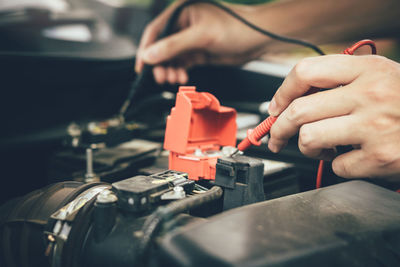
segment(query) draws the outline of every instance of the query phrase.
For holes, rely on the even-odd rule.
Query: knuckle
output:
[[[391,61],[384,57],[379,55],[369,55],[367,56],[366,56],[368,63],[375,67],[374,68],[374,69],[379,70],[387,70],[388,66],[389,68],[391,64]]]
[[[302,59],[299,63],[297,63],[293,69],[293,72],[297,79],[301,80],[302,81],[309,81],[313,78],[312,77],[313,74],[311,70],[312,69],[311,67],[313,63],[311,58],[304,58],[306,59]]]
[[[388,116],[377,116],[379,117],[374,117],[369,119],[369,123],[368,123],[371,130],[372,131],[376,132],[377,131],[386,131],[391,128],[398,123],[395,119]]]
[[[395,163],[395,158],[391,152],[390,154],[391,148],[387,146],[379,146],[372,151],[369,156],[370,160],[375,163],[378,167],[387,167],[393,163],[394,161]]]
[[[301,124],[301,119],[303,115],[302,101],[299,97],[298,99],[296,99],[288,106],[286,116],[288,121],[297,125]]]
[[[155,21],[153,21],[148,24],[147,25],[144,30],[143,32],[143,36],[146,36],[147,37],[151,35],[155,31],[156,25]]]
[[[204,31],[204,29],[200,29],[200,27],[199,27],[195,29],[192,29],[192,31],[196,30],[196,36],[199,38],[196,38],[196,43],[194,44],[197,48],[206,50],[210,48],[211,47],[215,47],[219,41],[219,39],[215,37],[211,36],[213,35],[209,33],[211,32]],[[217,36],[219,35],[214,35]]]
[[[368,101],[374,103],[380,103],[390,101],[392,100],[392,95],[390,91],[387,87],[386,82],[383,81],[379,79],[378,80],[372,81],[368,84],[370,85],[365,89],[364,94]]]
[[[299,147],[301,151],[303,154],[307,154],[310,150],[314,149],[315,139],[314,134],[310,126],[308,125],[304,125],[300,128],[299,135]]]

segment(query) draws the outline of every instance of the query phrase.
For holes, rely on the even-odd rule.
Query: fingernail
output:
[[[270,115],[271,116],[277,116],[278,114],[277,110],[277,106],[275,98],[273,98],[270,103],[268,107],[268,112]]]
[[[268,145],[269,150],[274,153],[277,153],[279,150],[279,148],[276,144],[269,142]]]
[[[151,47],[144,51],[143,54],[142,59],[145,61],[153,61],[157,59],[158,50],[157,47],[153,46],[154,47]]]

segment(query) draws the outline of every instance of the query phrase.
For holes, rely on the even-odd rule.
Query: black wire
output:
[[[161,33],[158,37],[159,40],[166,37],[172,33],[175,25],[183,9],[191,5],[201,3],[213,5],[217,7],[238,20],[250,28],[256,31],[273,39],[283,42],[299,45],[310,48],[320,55],[326,55],[318,46],[306,41],[302,40],[279,35],[263,29],[245,19],[235,12],[229,8],[217,2],[210,0],[189,0],[177,6],[171,15],[165,27]],[[120,114],[121,118],[124,118],[126,112],[132,103],[137,99],[143,94],[146,87],[148,91],[150,86],[146,86],[148,80],[152,80],[152,66],[146,64],[143,69],[141,74],[137,78],[129,94],[127,99],[122,106],[120,110]]]
[[[267,30],[265,30],[250,22],[229,8],[217,2],[210,0],[190,0],[183,3],[176,9],[180,8],[180,10],[190,5],[200,3],[205,3],[213,5],[219,8],[238,20],[250,28],[256,31],[273,39],[283,42],[295,44],[310,48],[320,55],[325,55],[325,53],[316,45],[309,42],[294,38],[284,36],[273,33]]]

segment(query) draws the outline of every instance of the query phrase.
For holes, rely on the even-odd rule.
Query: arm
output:
[[[157,82],[162,83],[166,81],[173,83],[177,82],[184,83],[188,80],[187,69],[194,65],[205,64],[241,64],[256,58],[268,51],[287,49],[287,45],[267,38],[247,27],[217,8],[204,4],[197,4],[184,9],[177,26],[177,33],[159,41],[155,41],[158,34],[164,26],[171,12],[181,0],[172,5],[146,27],[144,34],[139,46],[135,70],[140,73],[144,63],[155,65],[154,74]],[[400,7],[400,1],[396,0],[323,0],[290,0],[255,6],[227,5],[240,15],[257,25],[276,33],[308,40],[319,44],[334,41],[352,40],[367,37],[371,38],[381,36],[390,35],[398,32],[400,25],[398,18]]]
[[[400,2],[396,0],[384,0],[380,1],[372,0],[355,0],[351,1],[343,0],[290,0],[288,1],[278,1],[271,4],[267,4],[262,7],[265,16],[256,22],[272,31],[290,36],[308,40],[317,44],[342,41],[352,41],[367,38],[371,38],[391,36],[397,36],[400,28],[400,21],[397,19],[400,14]],[[268,44],[270,50],[276,48],[282,47],[282,44],[271,41]]]

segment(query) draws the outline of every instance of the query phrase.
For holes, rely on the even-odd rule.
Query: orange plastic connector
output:
[[[164,148],[170,151],[169,158],[169,169],[188,173],[190,179],[194,180],[207,179],[215,179],[215,168],[217,160],[220,156],[220,150],[222,146],[235,146],[236,142],[236,111],[232,108],[221,106],[217,98],[210,93],[202,92],[196,92],[196,87],[192,86],[180,86],[176,99],[176,104],[167,119],[167,123],[165,135]]]

